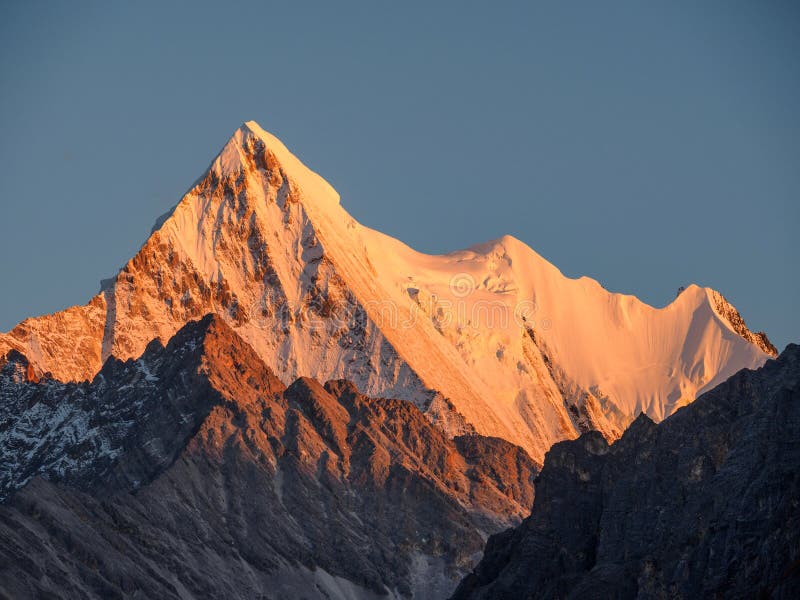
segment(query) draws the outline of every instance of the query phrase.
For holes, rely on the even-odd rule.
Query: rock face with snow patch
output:
[[[48,372],[61,381],[91,380],[110,356],[123,360],[139,356],[154,337],[165,343],[187,322],[213,312],[229,323],[286,385],[301,375],[323,380],[346,377],[367,393],[408,399],[432,414],[451,436],[473,428],[479,433],[500,437],[523,446],[538,462],[553,443],[595,428],[614,440],[640,410],[659,421],[742,368],[760,366],[774,351],[765,336],[749,332],[736,311],[711,290],[691,285],[664,309],[652,308],[633,297],[608,292],[590,278],[569,279],[523,243],[510,237],[441,256],[427,256],[356,222],[340,205],[338,194],[259,125],[249,121],[235,133],[206,172],[168,215],[163,216],[141,249],[88,305],[25,321],[0,338],[0,356],[14,348],[28,358],[37,376]]]
[[[385,598],[390,597],[440,598],[447,595],[478,558],[486,536],[521,520],[532,500],[536,465],[522,449],[502,440],[471,434],[449,438],[410,402],[364,397],[350,381],[334,380],[324,384],[302,377],[286,388],[252,349],[217,315],[186,324],[165,346],[154,340],[139,358],[122,361],[111,357],[91,382],[63,384],[46,377],[36,382],[23,355],[8,356],[0,378],[4,420],[0,432],[0,481],[6,502],[0,506],[0,595],[23,599],[51,595],[75,597]]]

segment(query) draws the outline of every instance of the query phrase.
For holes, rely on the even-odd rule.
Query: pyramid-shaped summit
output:
[[[609,293],[591,278],[570,279],[520,241],[509,237],[438,257],[419,253],[398,241],[357,223],[343,208],[334,189],[255,122],[249,121],[238,129],[189,192],[162,219],[136,255],[86,305],[27,320],[0,338],[0,356],[13,349],[26,356],[37,376],[47,372],[64,381],[91,379],[110,355],[123,359],[138,357],[153,338],[166,342],[186,323],[213,312],[226,321],[286,384],[303,375],[322,381],[347,378],[368,394],[412,400],[450,434],[470,429],[520,444],[539,462],[552,443],[595,427],[612,439],[642,410],[658,421],[741,368],[761,366],[770,351],[711,290],[692,285],[666,308],[656,309],[631,296]]]
[[[304,190],[307,196],[315,201],[339,202],[339,195],[325,180],[306,166],[276,137],[265,130],[256,121],[247,121],[237,129],[212,163],[210,171],[221,176],[236,176],[243,172],[251,171],[255,168],[267,170],[277,168],[295,182],[299,189]]]

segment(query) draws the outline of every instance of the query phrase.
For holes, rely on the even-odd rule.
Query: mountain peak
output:
[[[590,277],[571,279],[517,238],[506,236],[485,244],[439,256],[426,255],[357,223],[339,204],[338,194],[280,141],[254,121],[246,121],[233,134],[205,172],[170,212],[163,216],[141,249],[89,304],[22,323],[9,334],[0,334],[0,356],[12,348],[27,356],[35,371],[66,381],[90,380],[111,355],[123,360],[140,356],[152,339],[165,344],[186,324],[212,312],[219,316],[286,385],[303,375],[325,380],[348,378],[367,394],[413,401],[434,416],[447,407],[441,422],[474,426],[476,432],[517,442],[539,460],[554,441],[575,436],[586,427],[620,432],[640,411],[659,421],[740,369],[760,366],[772,352],[764,338],[750,333],[726,302],[710,303],[705,288],[690,286],[670,305],[658,310],[632,296],[612,293]],[[230,336],[220,328],[221,341]]]
[[[270,143],[283,145],[278,138],[263,128],[254,120],[248,120],[242,124],[238,131],[248,132],[262,140],[266,143]]]
[[[319,201],[339,202],[339,195],[322,177],[310,169],[284,145],[281,140],[261,127],[256,121],[250,120],[245,122],[236,130],[212,163],[209,170],[221,178],[232,177],[236,178],[245,173],[265,172],[269,173],[277,169],[299,188],[301,196]]]

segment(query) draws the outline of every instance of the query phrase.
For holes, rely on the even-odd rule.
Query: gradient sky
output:
[[[156,217],[174,204],[243,120],[255,119],[336,187],[347,210],[358,220],[428,252],[447,252],[508,233],[525,241],[569,276],[590,275],[609,289],[633,294],[659,307],[673,300],[677,287],[692,282],[717,288],[736,305],[752,329],[764,329],[779,348],[800,338],[800,241],[800,7],[796,2],[496,3],[448,3],[196,3],[166,2],[143,11],[143,3],[2,2],[0,16],[0,331],[26,317],[85,302],[143,243]]]

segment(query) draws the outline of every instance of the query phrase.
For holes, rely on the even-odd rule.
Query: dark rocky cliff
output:
[[[641,415],[611,447],[596,431],[552,446],[538,480],[532,515],[520,526],[490,538],[482,562],[460,585],[454,599],[588,598],[800,598],[800,346],[791,345],[777,358],[756,371],[744,370],[658,425]]]

